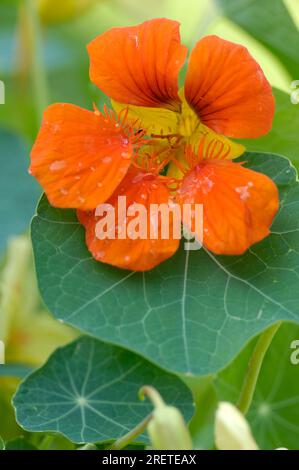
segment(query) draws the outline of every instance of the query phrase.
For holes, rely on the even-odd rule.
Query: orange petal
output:
[[[90,58],[90,79],[106,94],[118,102],[134,105],[150,107],[164,107],[174,110],[180,110],[180,99],[178,95],[178,73],[186,58],[187,48],[180,43],[179,22],[165,19],[154,19],[133,27],[113,28],[99,36],[88,45],[88,50]]]
[[[193,204],[203,204],[203,245],[215,254],[236,255],[244,253],[251,245],[261,240],[267,236],[274,217],[279,207],[278,191],[273,181],[264,175],[243,167],[239,164],[225,160],[221,161],[208,161],[200,163],[185,175],[178,193],[178,201],[181,205],[188,203],[194,208]],[[194,232],[195,220],[188,227]]]
[[[113,114],[87,111],[76,106],[68,104],[55,104],[46,109],[41,128],[31,153],[31,160],[30,173],[35,176],[45,191],[50,202],[54,206],[62,208],[80,208],[86,210],[94,209],[98,204],[107,200],[124,177],[131,163],[130,158],[133,151],[131,138],[128,134],[128,129],[116,120]]]
[[[263,71],[245,47],[222,39],[216,36],[207,36],[197,43],[191,54],[185,85],[185,96],[190,105],[195,109],[203,123],[218,133],[237,138],[255,138],[266,134],[271,129],[275,105],[271,87],[264,75]]]
[[[175,239],[172,222],[174,216],[170,216],[168,225],[165,218],[150,216],[150,204],[172,204],[168,187],[164,180],[155,175],[147,173],[132,167],[117,190],[107,203],[115,210],[115,224],[109,225],[104,205],[102,214],[99,213],[100,205],[96,212],[86,212],[78,211],[78,219],[86,228],[86,242],[89,250],[96,260],[122,268],[137,271],[145,271],[151,269],[170,257],[175,253],[179,246],[180,228],[180,217],[178,221],[178,238]],[[118,212],[123,204],[118,196],[127,196],[124,202],[125,214],[130,206],[136,208],[137,212],[133,214],[128,214],[126,222]],[[136,204],[142,205],[147,211],[145,218],[139,217],[140,223],[146,220],[144,232],[140,231],[140,227],[137,223],[138,210]],[[167,236],[167,227],[170,234],[163,240],[162,226]],[[140,237],[132,240],[133,233]],[[105,232],[102,240],[98,235]],[[135,229],[131,226],[136,221]]]

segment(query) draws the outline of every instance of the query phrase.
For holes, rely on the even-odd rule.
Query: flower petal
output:
[[[273,181],[264,175],[243,167],[239,164],[226,160],[222,161],[207,161],[196,166],[185,176],[178,192],[178,203],[203,204],[203,245],[215,254],[236,255],[244,253],[251,245],[263,239],[270,233],[269,229],[279,206],[278,191]],[[195,230],[194,219],[189,226],[191,232]]]
[[[137,271],[145,271],[151,269],[173,255],[179,247],[180,240],[174,237],[172,226],[173,217],[170,215],[168,227],[166,221],[161,216],[157,218],[150,213],[150,204],[172,204],[169,190],[163,179],[151,174],[145,173],[132,167],[117,190],[107,203],[111,209],[115,211],[115,221],[110,218],[111,224],[107,220],[108,209],[106,204],[97,208],[96,212],[86,212],[78,211],[79,221],[86,227],[86,242],[89,250],[96,260],[122,268]],[[139,216],[140,206],[136,205],[141,205],[147,211],[145,217]],[[169,229],[169,237],[162,239],[162,226],[165,230]],[[131,206],[133,212],[130,216],[127,212]],[[144,231],[140,230],[141,225],[145,220]],[[180,236],[180,217],[177,222]],[[126,197],[124,201],[118,198],[121,196]],[[138,217],[140,225],[136,224]],[[126,221],[123,217],[127,214]]]
[[[90,58],[90,78],[102,91],[113,99],[121,103],[151,107],[164,107],[174,110],[180,110],[180,100],[178,96],[178,73],[186,58],[187,48],[180,43],[179,23],[168,19],[153,19],[136,26],[111,29],[99,36],[88,45],[88,50]]]
[[[54,206],[64,208],[80,208],[86,210],[94,209],[98,204],[107,200],[124,177],[130,165],[133,149],[131,139],[127,128],[115,119],[112,114],[88,111],[70,104],[55,104],[46,109],[41,128],[31,153],[31,160],[30,173],[35,176],[45,191],[50,202]]]
[[[222,39],[216,36],[207,36],[197,43],[191,54],[185,85],[185,95],[188,102],[196,111],[203,123],[218,133],[231,137],[242,138],[255,138],[266,134],[271,129],[275,106],[271,87],[264,75],[263,71],[245,47]]]

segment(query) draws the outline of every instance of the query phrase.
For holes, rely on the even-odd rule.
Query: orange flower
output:
[[[147,226],[145,238],[119,237],[102,240],[96,236],[97,225],[103,223],[104,216],[95,211],[100,204],[107,203],[118,209],[120,196],[127,196],[126,208],[131,204],[142,204],[148,209],[151,204],[203,204],[203,245],[214,253],[234,255],[243,253],[253,244],[267,236],[273,219],[278,209],[278,192],[274,183],[266,176],[245,168],[231,160],[244,152],[244,146],[231,141],[226,137],[253,138],[266,134],[270,130],[274,113],[274,101],[271,88],[260,67],[245,48],[214,36],[207,36],[199,41],[191,53],[184,88],[178,90],[178,75],[187,55],[187,48],[180,43],[179,25],[175,20],[155,19],[134,27],[114,28],[101,35],[88,45],[91,81],[110,97],[114,111],[107,110],[90,112],[69,104],[54,104],[45,111],[43,123],[32,151],[30,171],[42,185],[51,204],[56,207],[77,209],[79,221],[85,226],[87,246],[95,259],[121,268],[144,271],[152,268],[175,253],[180,245],[172,230],[175,213],[163,224],[169,224],[169,236],[166,240],[161,233],[162,222],[161,215],[154,224],[150,216],[146,217]],[[117,232],[124,232],[124,220],[117,219]],[[149,229],[157,230],[157,238],[153,240],[149,237]],[[194,220],[184,221],[194,231]]]

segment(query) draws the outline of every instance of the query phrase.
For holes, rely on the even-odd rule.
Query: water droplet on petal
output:
[[[121,157],[127,159],[129,159],[131,156],[129,152],[124,151],[124,152],[121,153]]]
[[[64,188],[61,188],[60,190],[61,194],[66,195],[68,194],[68,190]]]
[[[64,169],[66,166],[66,162],[63,160],[57,160],[52,163],[51,163],[49,167],[50,171],[58,171]]]
[[[103,163],[107,164],[111,162],[112,160],[111,156],[105,156],[102,160]]]

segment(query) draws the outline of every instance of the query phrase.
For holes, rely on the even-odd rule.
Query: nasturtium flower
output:
[[[86,244],[96,260],[126,269],[144,271],[152,268],[174,254],[180,245],[170,228],[168,240],[161,235],[161,215],[157,222],[149,218],[147,232],[153,228],[158,234],[157,239],[126,237],[120,237],[103,240],[95,236],[96,228],[104,216],[96,212],[99,204],[108,203],[117,208],[119,196],[127,196],[127,205],[142,203],[147,209],[152,204],[203,204],[203,246],[217,254],[236,255],[244,253],[250,246],[267,236],[273,219],[278,209],[278,192],[274,182],[264,175],[246,168],[240,162],[234,163],[233,159],[242,155],[245,149],[242,145],[228,138],[256,138],[267,133],[271,128],[274,112],[274,101],[271,88],[260,67],[244,47],[214,36],[207,36],[198,41],[191,53],[183,88],[179,89],[178,76],[187,56],[187,48],[180,43],[179,22],[166,19],[154,19],[133,27],[113,28],[96,38],[88,45],[91,81],[111,98],[112,109],[88,111],[70,104],[55,104],[46,109],[41,128],[31,154],[30,171],[42,185],[51,204],[56,207],[77,209],[79,222],[86,228]],[[193,218],[189,221],[182,221],[193,231]],[[118,220],[118,231],[123,232],[123,220]]]

